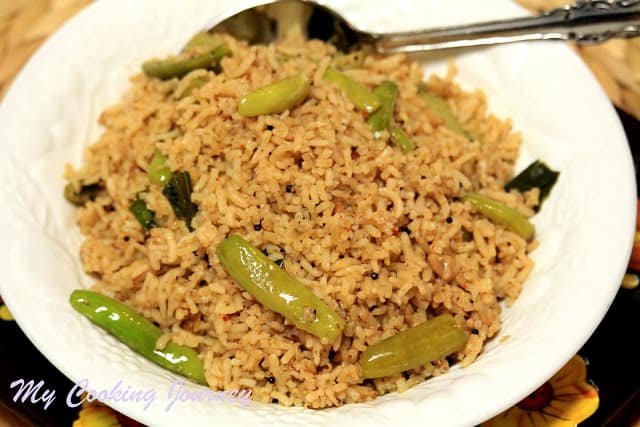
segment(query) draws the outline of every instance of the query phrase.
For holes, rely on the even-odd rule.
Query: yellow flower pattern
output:
[[[119,413],[113,409],[98,401],[96,401],[83,403],[82,408],[78,414],[78,418],[74,422],[72,427],[145,427],[144,425],[134,420]]]
[[[89,405],[83,406],[78,415],[78,419],[73,423],[73,427],[121,427],[117,417],[117,413],[113,410],[105,405],[98,403],[94,403]]]
[[[600,404],[597,389],[586,381],[586,362],[579,356],[574,356],[558,373],[534,392],[515,406],[486,422],[481,427],[575,427],[594,413]]]
[[[0,303],[0,320],[9,321],[10,321],[14,320],[12,315],[8,308],[5,304]]]

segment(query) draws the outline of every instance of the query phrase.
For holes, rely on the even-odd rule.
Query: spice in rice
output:
[[[477,192],[531,217],[538,202],[538,196],[504,191],[504,185],[512,176],[521,141],[508,120],[501,120],[488,113],[486,97],[481,91],[466,92],[454,83],[454,68],[445,77],[428,76],[426,86],[450,105],[465,132],[454,132],[420,99],[419,90],[425,83],[422,68],[403,55],[366,57],[362,67],[344,73],[370,89],[387,79],[399,87],[394,109],[414,147],[407,153],[392,143],[386,129],[374,136],[364,112],[360,112],[338,87],[322,78],[337,51],[325,42],[289,39],[266,46],[253,46],[224,35],[232,56],[222,58],[220,72],[196,70],[179,79],[158,80],[141,74],[132,77],[131,86],[120,103],[104,111],[99,120],[106,130],[98,141],[87,148],[84,165],[78,169],[67,167],[65,176],[77,190],[84,183],[99,183],[105,189],[77,210],[77,221],[85,238],[79,251],[85,272],[98,278],[93,289],[125,303],[164,329],[161,345],[169,340],[198,350],[210,388],[232,390],[251,383],[255,401],[319,408],[366,401],[392,391],[401,392],[423,380],[447,372],[452,362],[465,366],[473,362],[487,341],[500,331],[500,301],[514,302],[534,264],[527,255],[535,246],[504,226],[489,221],[461,199],[466,192]],[[336,342],[324,342],[265,307],[233,281],[217,259],[216,248],[232,232],[243,236],[257,248],[282,248],[277,258],[286,272],[298,280],[345,320],[345,328]],[[441,314],[450,314],[469,336],[465,348],[447,357],[403,373],[364,381],[357,359],[371,345]],[[304,74],[312,84],[306,100],[280,113],[245,118],[237,111],[242,95],[295,74]],[[190,202],[198,209],[194,217],[182,220],[160,187],[149,182],[147,171],[155,152],[163,153],[170,170],[187,172],[191,182]],[[153,224],[146,231],[128,208],[138,197],[154,215]]]

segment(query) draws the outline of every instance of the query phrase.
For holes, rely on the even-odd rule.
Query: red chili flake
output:
[[[545,407],[550,403],[553,398],[553,389],[550,383],[546,381],[542,386],[532,393],[518,404],[519,407],[525,410],[531,411],[535,411]]]
[[[395,236],[397,236],[399,233],[400,232],[398,228],[393,228],[392,230],[392,234]]]
[[[226,314],[222,316],[222,318],[224,321],[228,321],[229,320],[229,316]]]

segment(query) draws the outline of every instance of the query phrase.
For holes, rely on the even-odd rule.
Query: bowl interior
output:
[[[170,2],[112,0],[94,3],[55,34],[24,68],[0,107],[0,138],[6,146],[0,170],[0,228],[7,246],[0,263],[5,273],[0,280],[0,291],[23,330],[40,350],[73,381],[88,380],[91,389],[110,391],[119,380],[137,390],[154,390],[154,401],[146,410],[141,402],[113,401],[106,402],[122,412],[151,425],[207,425],[213,420],[219,425],[329,425],[349,417],[354,425],[387,424],[402,418],[404,425],[422,425],[425,419],[438,426],[469,425],[483,421],[518,401],[559,369],[586,341],[613,299],[628,260],[635,221],[635,183],[632,163],[624,133],[608,100],[582,62],[564,45],[544,43],[530,43],[419,57],[428,73],[442,73],[454,55],[459,71],[459,81],[467,88],[481,88],[487,95],[492,113],[511,119],[524,138],[518,169],[539,157],[562,173],[552,195],[535,219],[540,247],[532,254],[536,266],[517,302],[503,312],[504,328],[473,365],[424,382],[402,394],[388,394],[372,402],[319,411],[252,403],[245,409],[233,403],[180,401],[169,408],[172,384],[178,378],[141,358],[74,312],[67,301],[72,289],[90,286],[91,279],[82,273],[77,251],[82,238],[74,222],[73,209],[64,201],[62,171],[66,163],[80,164],[84,147],[96,140],[101,132],[96,119],[104,108],[117,102],[144,59],[177,51],[193,33],[252,2],[194,0]],[[518,15],[524,12],[506,0],[413,0],[381,1],[335,0],[327,3],[361,27],[380,31],[413,29]]]

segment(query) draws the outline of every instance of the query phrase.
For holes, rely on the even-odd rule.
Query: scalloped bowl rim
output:
[[[581,60],[567,46],[533,43],[462,52],[456,59],[462,85],[486,90],[491,110],[512,118],[516,128],[523,131],[524,143],[518,167],[540,156],[561,171],[561,179],[542,212],[535,219],[541,247],[532,254],[537,264],[518,301],[503,313],[504,328],[472,366],[426,381],[402,394],[392,393],[370,402],[317,411],[252,403],[245,409],[230,404],[182,404],[164,412],[161,394],[148,411],[130,402],[107,402],[116,409],[150,425],[205,425],[214,416],[219,425],[330,425],[348,417],[353,425],[385,424],[402,419],[405,425],[421,425],[427,418],[433,425],[469,425],[483,421],[519,401],[559,369],[584,344],[604,316],[615,295],[629,257],[635,223],[635,175],[625,134],[607,97]],[[117,101],[127,85],[127,78],[149,54],[160,55],[177,50],[190,34],[233,12],[261,1],[244,2],[195,0],[170,2],[112,0],[93,3],[69,21],[42,46],[19,74],[0,106],[0,139],[8,145],[8,154],[0,159],[0,228],[7,244],[7,252],[0,262],[6,274],[0,281],[0,292],[26,335],[56,367],[75,382],[88,376],[96,388],[108,388],[122,378],[142,389],[167,387],[177,378],[141,358],[73,312],[66,302],[71,288],[88,286],[92,281],[81,273],[77,253],[80,237],[73,221],[72,209],[59,201],[63,182],[61,175],[64,162],[80,163],[82,148],[98,138],[101,130],[96,124],[98,112]],[[456,0],[457,9],[444,0],[400,0],[391,4],[378,0],[359,5],[357,0],[325,1],[353,21],[375,30],[417,28],[424,23],[433,26],[522,14],[524,10],[503,0],[487,0],[482,7],[471,0]],[[443,72],[448,57],[442,55],[424,67],[429,72]],[[122,48],[121,31],[129,31],[127,47]],[[457,14],[443,12],[443,3]],[[615,210],[616,221],[605,219]],[[543,111],[530,107],[544,105]]]

